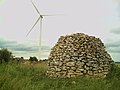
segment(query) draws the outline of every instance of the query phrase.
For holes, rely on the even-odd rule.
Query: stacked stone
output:
[[[103,77],[103,78],[107,76],[113,63],[113,61],[111,57],[107,52],[105,49],[105,47],[101,40],[98,38],[93,37],[95,36],[89,36],[85,34],[81,33],[76,33],[78,34],[74,34],[65,36],[61,36],[58,41],[56,45],[51,49],[51,52],[48,59],[48,68],[47,73],[46,71],[47,76],[52,77],[57,77],[61,78],[81,76],[81,75],[90,76]]]

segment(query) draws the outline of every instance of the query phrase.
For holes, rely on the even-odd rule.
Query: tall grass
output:
[[[45,74],[47,68],[46,63],[42,63],[33,65],[26,65],[11,63],[7,64],[3,63],[5,64],[0,64],[0,90],[120,90],[120,68],[119,68],[116,66],[115,65],[113,69],[112,67],[112,72],[107,78],[103,79],[90,78],[86,77],[81,77],[66,79],[54,79],[46,77]]]

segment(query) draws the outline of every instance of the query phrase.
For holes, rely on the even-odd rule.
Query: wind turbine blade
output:
[[[39,15],[40,13],[39,11],[33,2],[32,0],[31,1],[31,2],[38,13]]]
[[[35,23],[27,34],[26,36],[28,36],[32,30],[38,22],[40,20],[40,16]]]
[[[63,16],[63,14],[49,14],[47,15],[41,15],[44,16]]]

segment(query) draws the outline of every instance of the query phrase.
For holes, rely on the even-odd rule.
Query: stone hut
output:
[[[89,36],[85,34],[81,33],[76,33],[78,34],[75,34],[63,36],[60,37],[57,43],[51,50],[51,52],[48,59],[48,69],[46,73],[47,76],[52,77],[67,78],[79,76],[83,75],[86,76],[90,76],[101,77],[103,78],[107,76],[110,71],[111,66],[113,65],[113,61],[111,57],[107,52],[104,45],[100,39],[93,36]]]

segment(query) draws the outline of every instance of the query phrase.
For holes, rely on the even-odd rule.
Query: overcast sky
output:
[[[110,54],[115,61],[120,61],[120,9],[120,0],[33,0],[33,1],[39,10],[41,14],[63,14],[62,16],[58,16],[46,17],[43,18],[42,41],[42,49],[43,53],[42,57],[46,57],[49,55],[50,47],[54,45],[57,41],[60,36],[75,33],[84,33],[86,34],[95,36],[99,38],[104,42],[107,49]],[[16,56],[22,56],[27,57],[37,55],[38,42],[39,36],[39,27],[40,27],[39,23],[38,23],[28,37],[26,37],[27,32],[28,32],[39,16],[38,14],[31,3],[30,0],[0,0],[0,48],[2,48],[6,47],[11,50]]]

